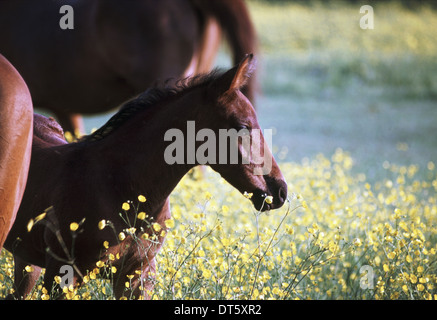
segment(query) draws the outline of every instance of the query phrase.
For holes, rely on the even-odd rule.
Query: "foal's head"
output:
[[[255,62],[252,55],[247,55],[239,65],[225,73],[211,82],[207,90],[208,102],[209,100],[207,127],[213,130],[218,138],[216,140],[217,151],[215,164],[210,164],[212,168],[242,193],[249,194],[254,205],[257,210],[267,210],[282,207],[287,197],[287,185],[282,174],[269,149],[259,125],[255,111],[249,100],[239,91],[245,86],[255,67]],[[227,139],[227,146],[223,144],[225,133],[232,137],[232,133],[239,133],[236,139]],[[233,147],[237,157],[232,158],[232,151]]]

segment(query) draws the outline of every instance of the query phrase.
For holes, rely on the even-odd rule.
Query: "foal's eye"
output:
[[[237,125],[235,129],[238,131],[245,130],[243,131],[247,131],[247,133],[250,133],[250,128],[248,126],[244,125]]]

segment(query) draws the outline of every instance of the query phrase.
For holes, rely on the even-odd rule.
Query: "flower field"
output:
[[[199,180],[199,170],[185,177],[172,195],[172,219],[168,223],[169,231],[163,248],[159,255],[155,289],[151,294],[152,299],[424,299],[437,299],[437,176],[434,163],[430,162],[426,168],[396,166],[389,163],[382,163],[387,173],[385,179],[370,185],[364,174],[352,175],[353,158],[340,149],[330,158],[320,155],[311,160],[305,159],[300,163],[282,163],[281,167],[289,184],[289,202],[281,209],[261,214],[253,209],[252,204],[212,171],[208,169]],[[99,272],[111,273],[118,271],[100,262],[87,276],[84,284],[78,288],[65,289],[67,299],[113,299],[110,282],[100,277]],[[3,249],[0,260],[0,297],[5,297],[13,288],[13,265],[11,256]],[[49,290],[40,283],[29,298],[36,299],[48,299]],[[421,169],[426,180],[420,180],[415,177]],[[136,214],[133,206],[126,208],[132,215]],[[125,286],[129,288],[129,276]]]
[[[415,177],[418,167],[397,167],[386,163],[389,178],[372,185],[366,182],[365,175],[352,176],[350,172],[353,161],[346,153],[339,149],[330,160],[321,155],[311,161],[304,161],[300,164],[286,163],[282,165],[291,193],[289,206],[276,211],[260,215],[252,209],[250,203],[241,205],[241,196],[231,189],[226,192],[215,190],[215,184],[199,183],[186,179],[174,199],[180,203],[176,208],[176,227],[170,236],[164,251],[160,256],[160,272],[155,298],[246,299],[437,299],[437,269],[435,265],[437,248],[437,209],[436,198],[437,182],[433,162],[426,169],[429,181],[417,181]],[[359,272],[362,266],[370,266],[374,273],[373,289],[361,285],[367,274]],[[188,190],[199,190],[194,194],[206,196],[193,198],[193,192],[184,191],[182,187],[187,184]],[[194,210],[187,206],[196,201],[200,205]],[[189,220],[181,212],[193,212]],[[219,187],[226,190],[230,187],[224,184]],[[220,199],[217,194],[230,195]]]

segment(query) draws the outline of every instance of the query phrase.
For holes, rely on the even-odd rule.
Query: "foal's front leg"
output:
[[[148,300],[151,298],[151,293],[153,289],[156,270],[156,263],[155,258],[146,261],[143,266],[135,270],[131,268],[124,268],[122,272],[119,273],[117,281],[115,281],[114,286],[114,294],[117,300],[124,297],[129,299],[131,298],[140,299],[142,298]]]
[[[138,300],[139,296],[145,299],[151,299],[151,293],[154,287],[156,271],[156,260],[155,258],[162,246],[166,235],[162,235],[160,230],[153,241],[141,239],[133,241],[128,247],[132,250],[125,257],[127,261],[124,265],[123,269],[118,275],[118,277],[114,284],[114,293],[117,298],[135,296]],[[168,198],[157,216],[155,221],[160,224],[162,231],[167,232],[165,221],[171,218],[169,199]],[[130,285],[126,286],[126,281]]]

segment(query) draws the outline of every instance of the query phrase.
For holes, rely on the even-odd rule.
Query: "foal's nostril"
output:
[[[286,201],[287,195],[285,190],[283,190],[285,189],[281,187],[279,190],[279,199],[281,203],[284,203]]]

